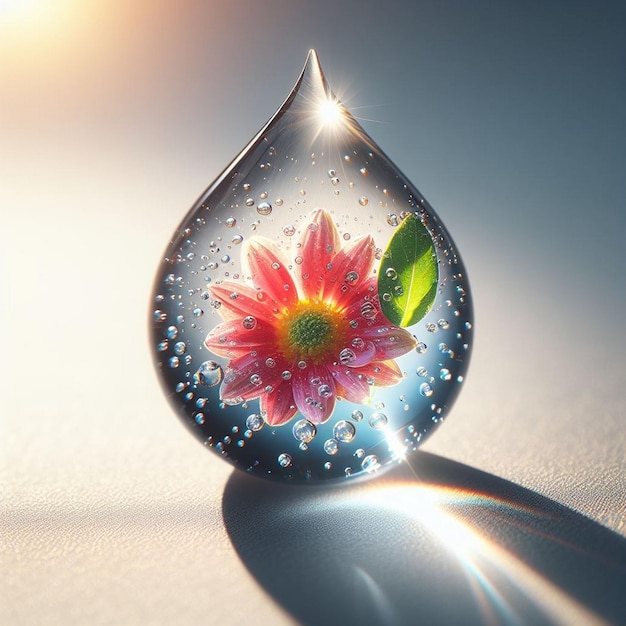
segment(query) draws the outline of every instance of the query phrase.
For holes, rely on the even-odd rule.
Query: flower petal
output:
[[[305,418],[314,423],[322,423],[328,420],[334,410],[336,399],[336,392],[335,383],[331,373],[325,366],[310,366],[294,375],[292,389],[295,402],[299,410]]]
[[[254,237],[246,242],[245,253],[243,257],[253,282],[261,291],[266,293],[270,300],[287,307],[295,305],[298,300],[297,290],[286,264],[277,246],[267,239],[262,237]]]
[[[272,320],[278,310],[267,297],[263,298],[263,293],[249,286],[243,284],[230,281],[225,281],[219,284],[212,285],[208,288],[211,295],[216,301],[220,303],[219,312],[223,319],[230,320],[228,319],[241,318],[250,315],[268,320]]]
[[[368,340],[367,341],[360,337],[354,337],[348,346],[344,347],[339,354],[339,361],[342,365],[350,367],[360,367],[372,361],[376,355],[376,349],[374,343]]]
[[[225,402],[235,404],[256,398],[267,392],[268,388],[274,390],[282,381],[280,372],[284,369],[278,359],[265,355],[261,357],[247,354],[231,360],[226,368],[223,381],[220,390],[220,398]],[[270,367],[269,363],[274,363]]]
[[[291,384],[283,381],[275,390],[270,393],[264,393],[260,398],[260,408],[261,414],[266,422],[272,426],[279,426],[284,424],[294,417],[297,412],[297,408],[293,396]]]
[[[361,373],[359,369],[338,367],[333,369],[333,375],[335,379],[337,395],[351,402],[362,404],[368,404],[370,397],[370,387],[367,376]]]
[[[229,358],[238,357],[255,350],[258,354],[270,354],[275,351],[276,341],[275,327],[264,320],[253,318],[254,327],[249,329],[245,325],[247,318],[225,321],[210,331],[204,342],[205,346],[215,354]]]
[[[380,326],[382,318],[388,326],[388,321],[382,317],[378,300],[377,292],[376,277],[372,277],[362,284],[358,292],[350,298],[350,303],[345,310],[344,315],[345,319],[349,321],[352,328],[357,329],[366,328],[374,325]]]
[[[368,235],[359,238],[352,243],[343,247],[332,259],[332,268],[328,271],[323,287],[323,295],[325,299],[340,302],[344,300],[351,300],[358,291],[363,283],[368,279],[375,259],[375,245],[372,237]]]
[[[374,361],[362,367],[355,370],[367,377],[371,385],[383,387],[393,386],[402,380],[403,376],[402,372],[397,364],[394,360],[387,360],[385,361]]]
[[[415,348],[417,343],[414,337],[407,331],[401,328],[390,325],[374,327],[363,329],[361,332],[362,337],[371,341],[375,347],[376,353],[376,358],[382,360],[393,359],[403,355]]]
[[[307,226],[301,241],[302,245],[300,255],[303,260],[299,266],[301,274],[300,283],[304,298],[318,299],[322,293],[329,264],[340,249],[341,245],[339,234],[333,222],[331,215],[326,211],[321,209],[314,212],[311,222]]]

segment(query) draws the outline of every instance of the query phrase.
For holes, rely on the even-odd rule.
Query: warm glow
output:
[[[334,124],[340,120],[342,111],[341,106],[335,99],[329,99],[322,102],[319,107],[319,114],[324,124]]]

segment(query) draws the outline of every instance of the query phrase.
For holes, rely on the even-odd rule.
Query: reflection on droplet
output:
[[[343,443],[347,443],[351,442],[355,438],[356,430],[353,424],[345,420],[341,420],[336,423],[333,429],[333,435],[336,440]]]
[[[289,467],[292,463],[292,458],[289,454],[285,453],[283,453],[278,456],[277,460],[279,465],[284,468]]]
[[[251,431],[255,432],[261,430],[264,424],[264,419],[258,414],[252,414],[247,417],[246,422],[246,427]]]
[[[413,184],[398,170],[332,92],[313,51],[296,85],[275,115],[206,190],[176,230],[161,259],[149,308],[152,348],[164,388],[178,414],[205,445],[248,473],[271,479],[304,483],[350,479],[392,466],[395,458],[390,441],[405,441],[408,431],[412,448],[442,423],[465,375],[473,339],[471,293],[459,253],[441,221]],[[420,262],[412,252],[425,246],[435,252],[422,260],[436,273],[430,305],[421,307]]]
[[[224,374],[221,366],[217,362],[209,360],[202,363],[198,369],[193,375],[193,379],[196,384],[209,387],[213,387],[217,385],[222,381]]]
[[[317,430],[316,426],[307,420],[303,419],[297,421],[294,425],[292,430],[294,437],[298,440],[302,442],[307,443],[311,442],[317,434]]]

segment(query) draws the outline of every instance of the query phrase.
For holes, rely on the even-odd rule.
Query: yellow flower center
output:
[[[279,349],[288,360],[318,363],[329,360],[334,361],[343,347],[346,329],[346,322],[341,313],[331,305],[318,301],[301,300],[293,309],[286,311],[279,325],[278,336]]]

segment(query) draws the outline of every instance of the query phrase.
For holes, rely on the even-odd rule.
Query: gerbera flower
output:
[[[324,210],[316,210],[304,231],[291,267],[276,244],[262,237],[252,237],[245,245],[243,252],[243,271],[252,284],[225,281],[210,288],[212,297],[222,305],[218,309],[224,321],[211,331],[205,341],[206,347],[217,355],[229,358],[220,390],[220,398],[227,404],[237,404],[259,398],[262,418],[270,425],[284,425],[299,412],[312,423],[324,423],[333,413],[337,397],[361,404],[369,403],[371,387],[395,385],[403,376],[394,359],[413,349],[417,343],[410,333],[391,324],[382,314],[378,303],[377,282],[373,271],[375,260],[375,245],[372,236],[363,236],[343,246],[330,214]]]

